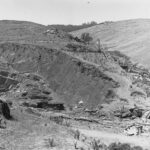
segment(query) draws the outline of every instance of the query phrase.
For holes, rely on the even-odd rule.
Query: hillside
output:
[[[100,39],[102,44],[110,50],[116,50],[121,52],[127,55],[132,58],[132,60],[139,62],[150,68],[150,55],[149,51],[150,45],[150,20],[148,19],[136,19],[134,20],[129,20],[114,22],[110,22],[102,23],[98,25],[88,28],[72,32],[72,34],[76,36],[80,36],[83,32],[88,32],[91,34],[95,42],[98,38]]]
[[[116,64],[110,54],[106,54],[109,59],[106,59],[103,54],[97,53],[88,53],[88,47],[84,46],[84,44],[76,41],[75,39],[70,37],[66,32],[52,28],[29,22],[11,21],[1,21],[0,24],[1,32],[3,31],[6,35],[1,38],[0,52],[1,60],[2,64],[10,64],[7,68],[8,72],[10,68],[10,70],[17,71],[20,73],[35,73],[43,77],[47,82],[52,90],[62,97],[62,101],[65,101],[68,105],[77,104],[77,102],[81,100],[85,101],[85,106],[89,107],[94,108],[98,105],[110,102],[106,98],[108,96],[111,102],[115,97],[130,98],[130,93],[128,87],[131,82],[127,77],[121,77],[121,73],[123,72],[122,68]],[[69,44],[78,45],[82,48],[83,47],[86,51],[82,53],[71,52],[72,49],[66,46]],[[128,91],[125,95],[120,95],[124,92],[117,93],[117,88]],[[112,97],[108,95],[112,92]],[[121,88],[125,86],[126,89]],[[46,39],[46,42],[42,41]],[[53,41],[48,41],[51,39]]]
[[[146,111],[150,109],[150,74],[149,70],[138,64],[133,62],[129,57],[118,51],[98,51],[94,44],[87,45],[78,38],[71,35],[61,30],[51,27],[45,26],[30,22],[18,21],[0,21],[0,139],[0,149],[17,150],[45,150],[52,149],[61,150],[89,149],[94,150],[95,147],[112,150],[112,142],[122,142],[116,144],[120,147],[125,147],[122,143],[127,142],[132,145],[126,144],[129,148],[139,145],[147,149],[149,145],[149,138],[144,138],[138,139],[132,136],[130,141],[127,136],[122,133],[131,124],[143,123],[140,120]],[[101,136],[93,136],[95,132],[105,134]],[[147,141],[141,143],[138,141],[143,139]],[[147,133],[144,129],[142,133]]]
[[[5,43],[0,45],[0,51],[1,59],[8,63],[12,68],[20,73],[34,73],[38,74],[44,78],[48,83],[50,88],[60,96],[62,96],[62,101],[64,101],[70,105],[75,104],[82,99],[85,103],[85,106],[89,107],[94,108],[98,105],[104,103],[109,103],[109,98],[111,101],[111,95],[109,95],[109,91],[113,94],[112,97],[116,96],[115,91],[116,88],[120,87],[120,83],[110,75],[106,73],[109,72],[113,74],[118,74],[118,77],[121,72],[121,68],[116,64],[112,65],[113,60],[109,62],[103,66],[100,66],[101,61],[99,61],[99,65],[92,63],[92,60],[88,62],[83,60],[78,57],[73,57],[65,52],[58,51],[53,49],[48,49],[44,47],[37,46],[31,45],[23,45],[17,44]],[[107,101],[106,97],[109,97]],[[99,57],[101,57],[101,53],[100,55]]]
[[[7,42],[12,42],[24,44],[31,44],[40,45],[44,45],[45,47],[58,48],[58,49],[62,47],[70,40],[69,37],[68,33],[64,32],[53,27],[43,25],[31,22],[24,21],[6,20],[1,20],[0,23],[0,43]]]
[[[99,53],[94,46],[90,45],[88,46],[81,42],[76,41],[76,39],[65,32],[54,28],[50,28],[45,26],[30,22],[18,21],[9,21],[5,20],[0,22],[1,33],[5,33],[1,38],[0,53],[1,59],[2,64],[9,66],[3,68],[3,65],[1,66],[2,70],[13,71],[17,71],[21,73],[35,73],[43,77],[49,85],[51,90],[52,90],[61,97],[63,102],[65,101],[67,105],[75,105],[78,101],[82,100],[85,104],[85,106],[91,108],[95,109],[96,106],[106,103],[107,104],[114,101],[114,102],[122,99],[126,99],[129,105],[135,103],[134,98],[131,93],[137,90],[142,92],[144,90],[149,96],[147,84],[143,89],[143,85],[138,86],[138,88],[142,88],[142,90],[138,89],[136,84],[131,90],[132,83],[131,76],[127,74],[133,73],[138,76],[145,71],[141,70],[137,73],[134,66],[129,60],[129,58],[121,54],[117,53],[113,53],[107,52],[103,53]],[[109,22],[90,28],[84,30],[99,28],[97,27],[101,26],[109,26],[116,23]],[[146,70],[147,78],[149,78],[149,74]],[[141,99],[144,96],[140,96]],[[143,76],[141,78],[145,79]]]

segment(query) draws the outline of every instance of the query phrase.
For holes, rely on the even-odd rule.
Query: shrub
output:
[[[100,142],[101,141],[97,140],[94,139],[91,143],[92,149],[95,150],[99,150],[100,149],[99,145],[100,147]]]
[[[66,47],[70,50],[74,52],[78,50],[79,48],[80,50],[80,45],[71,43],[67,44]]]
[[[56,124],[63,125],[63,118],[58,116],[50,116],[50,120],[56,123]]]
[[[81,36],[81,41],[82,39],[85,43],[90,44],[88,43],[94,39],[90,36],[90,34],[89,33],[82,33]]]
[[[134,146],[133,148],[130,144],[126,143],[115,143],[115,142],[110,144],[109,146],[106,145],[100,142],[102,141],[94,139],[93,139],[91,143],[90,142],[92,150],[143,150],[143,148],[139,146]]]
[[[79,140],[80,138],[80,131],[78,130],[77,130],[73,131],[74,136],[73,134],[74,138],[75,139]]]
[[[71,122],[70,121],[65,119],[60,116],[50,116],[50,120],[56,123],[57,124],[62,125],[67,127],[71,127]]]
[[[64,120],[64,121],[63,125],[67,127],[71,127],[71,122],[68,120]]]
[[[56,145],[53,138],[48,138],[50,139],[46,139],[46,147],[49,148],[55,147]]]
[[[127,143],[123,144],[119,143],[113,143],[109,145],[108,149],[111,150],[143,150],[143,148],[139,146],[132,147],[128,144]]]
[[[104,144],[100,142],[102,141],[94,139],[91,143],[92,150],[107,150],[107,146]]]
[[[143,148],[139,146],[135,146],[130,150],[143,150]]]
[[[75,39],[74,38],[71,34],[68,34],[68,38],[71,40]]]

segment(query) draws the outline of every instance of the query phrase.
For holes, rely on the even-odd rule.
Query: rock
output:
[[[56,102],[50,103],[42,101],[42,102],[37,103],[37,108],[41,108],[48,109],[49,107],[49,109],[62,111],[66,109],[65,108],[64,103],[59,102],[61,103]]]
[[[1,100],[0,101],[0,114],[7,119],[11,119],[12,118],[10,114],[10,110],[8,104],[5,102]]]
[[[143,129],[143,127],[141,126],[137,126],[133,124],[133,125],[127,127],[124,131],[125,134],[129,136],[138,135],[142,133]]]

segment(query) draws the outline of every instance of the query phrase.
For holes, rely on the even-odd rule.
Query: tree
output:
[[[97,25],[98,23],[94,21],[92,21],[91,20],[90,25]]]
[[[89,44],[89,42],[93,40],[93,39],[90,35],[89,33],[82,33],[81,36],[81,40],[84,40],[82,41],[86,43]]]

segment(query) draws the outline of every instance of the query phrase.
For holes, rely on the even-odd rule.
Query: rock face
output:
[[[10,111],[9,107],[7,103],[1,100],[0,101],[0,114],[6,118],[7,119],[11,119]]]

